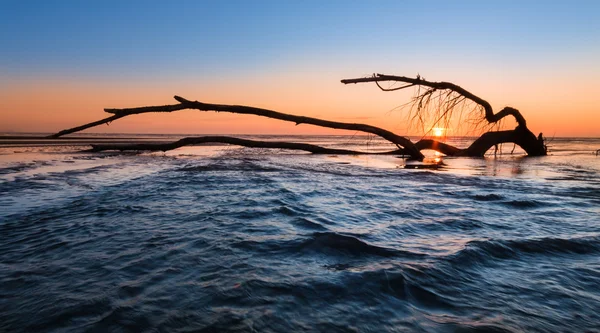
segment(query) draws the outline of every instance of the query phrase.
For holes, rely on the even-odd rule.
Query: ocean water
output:
[[[422,164],[391,156],[337,156],[215,145],[183,148],[165,153],[81,153],[82,146],[17,144],[0,146],[0,332],[497,332],[600,332],[600,157],[593,154],[600,146],[600,139],[555,139],[550,143],[550,157],[525,158],[506,145],[500,155],[483,158],[441,158],[430,152],[427,163]],[[287,137],[328,146],[378,151],[391,148],[373,137]]]

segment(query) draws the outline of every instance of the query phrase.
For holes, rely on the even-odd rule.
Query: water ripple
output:
[[[600,220],[597,160],[550,157],[544,160],[518,159],[495,162],[485,159],[448,159],[443,170],[406,170],[399,159],[384,161],[388,167],[370,167],[363,158],[263,152],[229,149],[210,156],[154,154],[77,154],[60,152],[0,165],[0,331],[86,331],[241,332],[324,331],[515,332],[593,331],[599,329],[600,287]],[[535,172],[510,173],[520,165]]]

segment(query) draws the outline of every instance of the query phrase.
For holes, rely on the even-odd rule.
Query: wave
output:
[[[444,220],[438,221],[433,221],[426,223],[422,223],[416,224],[420,227],[428,231],[454,231],[458,230],[467,231],[478,229],[480,229],[486,226],[485,223],[477,219],[465,217],[463,218],[448,218]]]
[[[407,256],[412,257],[420,257],[425,256],[421,254],[387,248],[369,244],[355,237],[340,234],[333,232],[315,232],[308,239],[304,241],[299,245],[299,249],[306,251],[306,250],[341,255],[360,256],[371,255],[385,257]]]
[[[344,235],[333,232],[326,232],[315,232],[311,234],[306,238],[282,239],[278,237],[267,239],[263,237],[252,239],[241,240],[235,243],[234,247],[242,249],[246,251],[263,253],[291,255],[309,255],[320,254],[339,258],[348,257],[357,258],[374,256],[377,257],[387,257],[420,258],[424,257],[424,254],[387,248],[370,244],[352,236]],[[304,220],[299,223],[302,228],[320,230],[325,228],[317,224],[304,225],[308,221]],[[340,268],[333,264],[332,268]]]
[[[200,172],[223,171],[241,171],[264,172],[274,172],[281,171],[281,169],[275,167],[267,166],[263,165],[265,164],[254,163],[247,160],[242,161],[244,162],[236,163],[226,163],[220,162],[208,164],[200,165],[190,165],[179,168],[178,171],[185,172]]]
[[[383,294],[388,295],[396,299],[416,305],[422,308],[447,310],[455,308],[454,301],[444,296],[433,288],[410,276],[410,272],[403,269],[399,271],[395,270],[378,269],[358,272],[348,272],[340,273],[339,278],[334,280],[314,278],[293,281],[291,280],[275,280],[268,278],[255,277],[245,281],[233,289],[241,288],[251,290],[265,297],[275,297],[281,301],[283,295],[293,296],[297,299],[303,299],[309,296],[317,296],[325,300],[335,299],[340,300],[359,300],[370,294]],[[230,290],[236,293],[237,290]]]
[[[473,195],[473,199],[477,201],[498,201],[504,199],[504,197],[500,195],[492,193],[492,194]]]
[[[558,238],[543,238],[516,240],[481,240],[468,242],[465,248],[452,255],[450,258],[451,262],[463,263],[484,262],[488,260],[499,259],[516,259],[523,255],[561,255],[570,254],[583,255],[600,253],[600,236],[585,237],[568,239]]]
[[[307,218],[301,217],[297,218],[295,218],[291,223],[296,226],[302,228],[316,230],[323,231],[327,230],[327,228],[318,223],[311,220]]]
[[[526,209],[537,208],[548,205],[549,204],[540,201],[534,200],[511,200],[509,201],[504,201],[500,203],[503,204],[503,205],[516,208],[522,209]]]
[[[4,167],[0,167],[0,175],[9,175],[15,173],[19,173],[37,168],[40,164],[34,162],[31,162],[27,163],[15,163],[15,164]],[[46,162],[42,164],[40,165],[48,165],[50,164]]]

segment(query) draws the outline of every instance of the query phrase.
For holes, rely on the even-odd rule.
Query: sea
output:
[[[424,163],[389,155],[317,155],[296,151],[248,148],[218,144],[184,147],[169,152],[85,152],[90,142],[177,140],[178,135],[81,135],[72,140],[43,141],[29,137],[0,140],[0,332],[600,332],[600,170],[600,138],[554,138],[548,142],[549,156],[527,157],[511,144],[490,150],[484,158],[445,157],[428,150]],[[374,136],[351,135],[345,136],[241,136],[252,139],[303,142],[375,153],[396,148]],[[444,138],[448,142],[465,148],[471,138]]]

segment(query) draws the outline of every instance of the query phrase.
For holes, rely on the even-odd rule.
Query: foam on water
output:
[[[587,150],[599,141],[564,141],[556,143],[558,154],[542,158],[503,157],[481,159],[445,158],[441,169],[404,169],[407,161],[389,156],[329,156],[227,147],[190,147],[166,153],[134,154],[80,154],[73,147],[27,148],[22,153],[0,152],[0,331],[372,331],[446,331],[450,332],[591,331],[600,329],[600,160]],[[313,138],[314,142],[349,146],[348,138]]]

